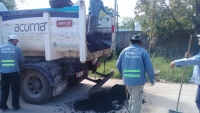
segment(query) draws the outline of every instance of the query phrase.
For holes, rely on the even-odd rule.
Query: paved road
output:
[[[143,109],[143,113],[168,113],[168,110],[171,109],[175,110],[176,108],[177,100],[180,87],[180,84],[159,83],[156,83],[154,87],[147,85],[145,87],[145,93],[144,97],[147,102],[147,104],[144,104]],[[181,94],[179,107],[179,111],[186,113],[199,113],[196,106],[195,101],[196,92],[197,88],[197,85],[191,84],[183,84],[183,86]]]
[[[145,93],[144,94],[144,98],[146,102],[143,106],[142,111],[142,113],[168,113],[169,108],[170,109],[175,109],[179,90],[180,86],[180,84],[161,83],[157,83],[153,86],[151,86],[147,83],[144,88]],[[22,99],[20,99],[20,103],[22,108],[18,111],[14,112],[15,113],[78,113],[68,107],[67,107],[66,103],[70,102],[76,99],[80,96],[84,96],[87,91],[95,84],[89,81],[85,80],[82,83],[74,87],[69,87],[65,92],[58,96],[53,98],[49,101],[46,103],[42,105],[33,105],[25,103]],[[185,84],[184,83],[180,102],[179,109],[179,110],[185,113],[198,113],[197,108],[194,101],[195,101],[195,95],[197,87],[196,85],[190,84]],[[110,79],[107,83],[102,86],[104,87],[111,86],[111,87],[115,85],[116,84],[122,84],[121,80]],[[8,105],[10,109],[6,111],[1,111],[4,113],[13,113],[12,108],[10,102],[11,96],[9,96],[9,98]],[[123,109],[117,112],[118,113],[128,113],[124,107]],[[85,112],[86,113],[93,113],[95,112],[89,111]]]

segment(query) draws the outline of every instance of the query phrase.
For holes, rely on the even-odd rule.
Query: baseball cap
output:
[[[9,40],[12,39],[17,39],[15,40],[19,41],[17,36],[15,35],[11,35],[9,36]]]

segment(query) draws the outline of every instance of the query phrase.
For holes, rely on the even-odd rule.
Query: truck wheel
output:
[[[68,85],[69,86],[74,86],[79,83],[83,80],[83,77],[77,78],[76,76],[72,76],[74,77],[67,79]]]
[[[28,103],[35,104],[42,104],[49,100],[52,96],[52,88],[49,82],[46,77],[42,73],[37,70],[33,69],[27,69],[21,72],[21,90],[20,95],[23,99],[25,101]]]

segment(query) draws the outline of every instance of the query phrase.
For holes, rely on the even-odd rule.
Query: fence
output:
[[[147,35],[142,32],[136,31],[119,31],[121,32],[117,32],[116,35],[116,43],[118,48],[125,48],[130,45],[130,38],[134,36],[132,35],[140,35],[141,38],[145,43],[144,47],[147,48],[148,48]]]
[[[163,56],[168,57],[174,59],[178,58],[183,57],[185,52],[187,51],[189,39],[191,37],[184,33],[182,33],[182,34],[178,36],[167,41],[164,39],[159,40],[155,45],[155,46],[151,48],[151,54],[153,53],[158,56]],[[121,31],[116,33],[116,40],[117,48],[123,49],[124,48],[128,47],[130,44],[130,38],[134,35],[140,35],[142,40],[145,42],[144,47],[148,52],[150,52],[149,49],[148,37],[145,33],[137,31]],[[194,36],[192,41],[191,52],[191,53],[196,54],[198,52],[199,48],[197,45],[197,41],[198,43],[197,37]],[[162,38],[161,36],[160,38]]]

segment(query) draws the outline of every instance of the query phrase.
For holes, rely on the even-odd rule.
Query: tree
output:
[[[149,36],[153,38],[154,42],[159,37],[166,40],[170,38],[173,38],[177,36],[180,32],[188,30],[194,30],[194,25],[198,25],[199,23],[199,19],[194,16],[195,12],[195,1],[193,0],[170,0],[167,4],[165,0],[138,0],[135,9],[135,13],[136,15],[135,19],[141,24],[143,30],[146,31]],[[196,3],[200,1],[196,0]],[[200,32],[198,28],[198,32]],[[194,33],[190,33],[188,34],[192,34]]]
[[[24,0],[0,0],[0,2],[1,2],[6,6],[8,10],[13,10],[17,9],[16,6],[18,5],[15,3],[20,2],[24,2]]]
[[[133,30],[135,29],[135,23],[134,18],[130,17],[123,17],[120,25],[120,28],[123,28]]]
[[[143,31],[146,31],[152,43],[154,43],[159,39],[165,40],[168,41],[175,37],[182,32],[190,31],[194,31],[195,28],[196,32],[200,33],[200,30],[198,26],[200,22],[199,13],[195,15],[196,8],[199,7],[199,0],[168,0],[168,3],[164,0],[138,0],[135,9],[135,21],[137,21],[141,24]],[[189,34],[194,34],[194,32],[186,32]]]

